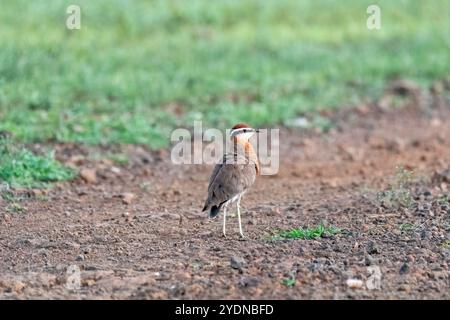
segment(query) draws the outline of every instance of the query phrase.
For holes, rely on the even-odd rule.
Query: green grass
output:
[[[441,248],[448,250],[450,250],[450,242],[449,240],[445,240],[440,246],[441,246]]]
[[[441,195],[438,199],[438,203],[442,205],[449,204],[450,204],[450,199],[448,195]]]
[[[71,179],[75,176],[75,172],[71,169],[64,167],[62,164],[55,160],[52,153],[43,156],[37,155],[25,148],[18,146],[7,138],[0,138],[0,181],[4,183],[6,182],[9,186],[14,188],[19,187],[34,188],[47,187],[48,183],[67,180]]]
[[[419,229],[419,226],[418,226],[414,224],[408,223],[404,223],[399,225],[399,229],[404,232],[406,232],[415,231]]]
[[[290,278],[286,278],[282,280],[282,284],[286,286],[287,287],[291,287],[295,286],[296,282],[296,279],[292,277]]]
[[[6,207],[6,211],[12,213],[25,213],[27,209],[20,204],[16,202],[13,202]]]
[[[341,234],[342,230],[338,228],[331,226],[325,226],[323,223],[317,226],[309,228],[293,228],[289,230],[277,232],[274,236],[271,237],[271,241],[283,240],[290,239],[297,239],[310,240],[322,237],[326,235],[330,236],[332,235]]]
[[[215,1],[205,0],[130,1],[122,0],[75,1],[82,9],[82,30],[69,31],[65,28],[66,8],[70,2],[59,0],[2,0],[0,18],[0,130],[7,130],[23,141],[75,141],[93,144],[122,143],[141,143],[156,147],[167,146],[170,132],[174,127],[192,125],[193,119],[203,119],[206,126],[229,127],[233,122],[247,121],[256,126],[277,125],[299,115],[315,114],[318,110],[355,105],[367,98],[379,98],[388,80],[398,77],[408,78],[425,86],[450,74],[450,29],[450,2],[443,0],[430,1],[410,0],[397,1],[381,0],[382,28],[378,32],[366,29],[366,7],[374,2],[367,0],[332,1],[326,0],[282,0],[278,1],[244,0]]]
[[[107,156],[107,158],[114,162],[115,164],[120,165],[126,165],[130,163],[130,159],[126,154],[122,153],[109,153]]]

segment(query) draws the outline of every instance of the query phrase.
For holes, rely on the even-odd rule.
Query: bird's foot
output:
[[[222,237],[226,239],[227,237],[225,232],[223,232]]]
[[[240,240],[242,241],[247,240],[247,237],[243,235],[245,234],[241,233],[240,234]]]

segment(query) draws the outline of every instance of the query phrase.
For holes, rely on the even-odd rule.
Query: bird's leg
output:
[[[244,234],[243,233],[241,221],[240,208],[240,202],[242,195],[240,195],[237,201],[237,209],[238,217],[239,231],[242,238],[244,238]]]
[[[227,205],[225,205],[224,208],[224,212],[223,227],[223,235],[226,239],[226,217],[227,209]]]

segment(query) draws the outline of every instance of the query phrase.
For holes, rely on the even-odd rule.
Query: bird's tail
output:
[[[217,216],[219,213],[222,206],[222,204],[218,205],[214,205],[209,208],[206,205],[203,209],[202,212],[209,210],[209,218],[213,218]]]
[[[217,206],[215,205],[213,206],[212,206],[209,213],[209,217],[212,218],[218,215],[220,211],[221,205]]]

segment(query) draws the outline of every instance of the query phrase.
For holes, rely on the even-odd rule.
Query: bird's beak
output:
[[[253,130],[257,133],[259,133],[259,129],[255,129]]]

